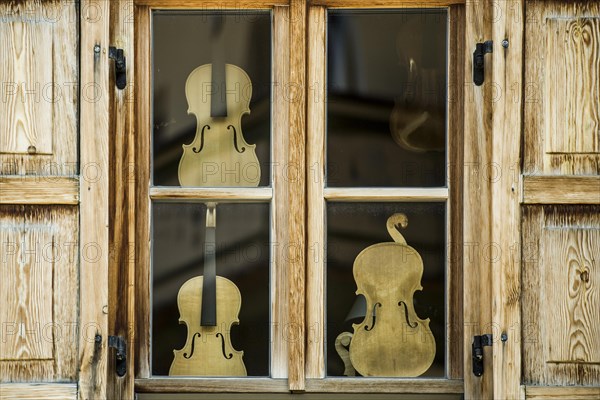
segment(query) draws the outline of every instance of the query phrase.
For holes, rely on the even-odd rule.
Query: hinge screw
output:
[[[507,48],[509,47],[509,43],[508,39],[504,39],[501,43],[503,48]]]
[[[502,342],[506,342],[508,339],[508,337],[506,333],[502,333],[501,336],[501,340]]]
[[[96,54],[100,53],[101,49],[101,46],[97,44],[94,47],[94,51]]]

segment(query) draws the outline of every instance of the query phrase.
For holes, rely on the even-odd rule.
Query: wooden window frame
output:
[[[360,1],[344,0],[317,0],[310,3],[308,10],[308,35],[307,164],[311,168],[307,173],[307,234],[308,252],[319,251],[318,255],[306,257],[307,274],[306,291],[307,304],[306,323],[310,330],[307,339],[306,366],[306,392],[365,393],[375,391],[385,393],[463,393],[462,296],[462,246],[459,242],[462,235],[462,156],[463,152],[462,127],[464,67],[464,7],[448,1],[383,1],[366,4]],[[448,60],[447,65],[448,87],[447,112],[447,187],[419,188],[326,188],[326,74],[327,10],[340,8],[364,10],[382,8],[391,9],[414,8],[445,8],[448,12]],[[323,251],[326,247],[326,205],[327,201],[346,202],[446,202],[447,257],[446,274],[446,313],[447,317],[446,340],[446,377],[406,379],[390,378],[326,378],[325,352],[324,343],[326,321],[325,314],[325,264]]]

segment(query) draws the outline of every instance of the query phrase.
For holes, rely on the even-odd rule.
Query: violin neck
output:
[[[216,203],[207,203],[206,232],[204,248],[204,269],[202,293],[201,320],[201,326],[216,326],[216,236]]]

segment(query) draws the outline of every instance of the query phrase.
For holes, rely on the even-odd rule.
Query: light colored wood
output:
[[[525,176],[523,179],[523,203],[528,204],[600,204],[600,177],[596,176]]]
[[[526,399],[539,400],[558,400],[562,399],[567,400],[595,400],[600,398],[600,387],[583,387],[561,386],[524,386]]]
[[[490,245],[493,241],[491,234],[492,229],[490,217],[491,191],[491,183],[486,175],[486,166],[492,162],[492,112],[490,99],[492,98],[492,68],[485,68],[485,85],[478,87],[472,83],[472,55],[475,43],[492,38],[492,1],[466,2],[465,52],[464,135],[464,167],[463,264],[463,347],[466,353],[463,366],[465,399],[493,398],[492,373],[487,373],[478,378],[473,375],[470,353],[473,336],[487,333],[491,324],[491,301],[492,295],[491,280]],[[485,348],[484,367],[487,371],[491,371],[492,363],[491,349]],[[486,66],[490,65],[490,55],[486,55]]]
[[[273,392],[278,393],[289,393],[288,382],[284,379],[257,378],[169,378],[157,378],[153,379],[136,379],[135,384],[136,392],[145,393],[198,393],[202,392],[209,393],[269,393]]]
[[[311,0],[311,5],[320,6],[324,6],[328,8],[424,8],[449,6],[455,4],[464,4],[467,0],[374,0],[367,2],[359,0]]]
[[[77,385],[72,383],[12,383],[10,384],[0,384],[0,399],[5,400],[37,400],[41,399],[48,400],[73,400],[77,398]]]
[[[80,157],[82,166],[93,166],[99,171],[96,179],[82,182],[80,189],[81,236],[80,279],[80,325],[85,328],[89,335],[81,335],[79,341],[79,352],[80,366],[78,378],[79,390],[78,394],[80,399],[106,398],[108,322],[107,310],[108,306],[109,219],[108,203],[109,199],[109,99],[107,95],[114,86],[110,87],[108,50],[109,44],[109,2],[97,2],[89,0],[82,0],[81,5],[81,81],[93,84],[103,95],[96,101],[82,101],[80,108],[80,130],[81,142]],[[98,54],[93,50],[97,44],[101,50]],[[93,340],[97,334],[100,341]],[[86,94],[82,87],[82,97]]]
[[[0,204],[28,204],[47,205],[52,204],[75,205],[79,204],[79,180],[76,178],[54,177],[8,177],[4,176],[0,178]]]
[[[600,364],[600,291],[597,287],[600,282],[600,260],[596,260],[600,255],[600,228],[550,228],[544,229],[541,240],[543,275],[540,297],[552,307],[545,307],[541,317],[552,330],[545,341],[547,359],[545,363]]]
[[[107,397],[117,399],[130,399],[134,397],[134,367],[137,356],[135,350],[136,337],[135,320],[135,275],[136,271],[135,256],[135,225],[136,221],[135,192],[135,153],[134,110],[135,92],[133,82],[135,78],[133,0],[110,1],[110,43],[123,49],[127,60],[127,87],[123,90],[116,90],[114,80],[114,73],[110,73],[109,126],[109,150],[110,154],[109,173],[110,188],[109,193],[109,244],[111,261],[109,265],[109,285],[108,324],[111,335],[121,336],[127,340],[127,374],[122,379],[116,375],[115,349],[109,349],[107,389]]]
[[[408,245],[399,230],[409,225],[406,214],[394,214],[387,219],[387,229],[394,242],[380,243],[370,246],[359,253],[354,262],[353,273],[357,287],[356,296],[361,295],[365,297],[367,314],[361,323],[353,324],[354,332],[349,349],[352,366],[363,376],[392,377],[417,377],[427,371],[433,362],[436,351],[435,340],[429,326],[430,319],[420,319],[414,308],[413,297],[416,291],[422,290],[423,261],[417,251]]]
[[[363,201],[396,202],[410,202],[414,201],[425,202],[438,202],[447,200],[449,192],[448,188],[375,188],[327,188],[323,190],[325,200],[340,202],[348,201],[357,202]]]
[[[463,269],[462,264],[463,256],[463,193],[464,111],[464,91],[465,73],[464,68],[465,46],[465,9],[463,5],[453,5],[448,9],[449,37],[448,85],[448,106],[447,127],[449,192],[447,217],[448,247],[446,290],[447,296],[446,317],[447,327],[446,332],[448,344],[453,342],[453,346],[446,346],[448,379],[459,379],[463,377],[463,344],[462,340],[463,320]]]
[[[493,397],[500,399],[514,399],[520,397],[521,371],[521,347],[520,330],[513,327],[521,327],[520,302],[521,293],[520,218],[520,160],[521,130],[522,122],[521,97],[523,74],[523,40],[524,22],[522,16],[524,12],[524,0],[496,3],[496,17],[493,22],[492,39],[496,45],[507,39],[510,46],[505,49],[498,45],[492,55],[492,78],[497,90],[498,101],[493,102],[492,155],[492,165],[501,166],[501,174],[497,180],[492,179],[491,210],[492,242],[500,253],[499,257],[492,251],[491,264],[492,298],[483,300],[492,303],[492,323],[495,329],[494,334],[507,333],[508,340],[495,342],[492,348],[493,358]]]
[[[3,17],[0,26],[0,53],[5,55],[0,72],[3,99],[0,103],[0,154],[0,175],[76,176],[79,170],[77,145],[78,141],[77,117],[79,96],[78,33],[75,23],[78,13],[76,3],[53,0],[40,2],[1,2],[0,13]],[[88,87],[82,92],[87,96],[93,94],[93,88]],[[36,49],[34,54],[30,49]]]
[[[524,105],[524,134],[523,165],[525,174],[536,175],[600,175],[600,153],[582,153],[580,151],[598,149],[599,127],[598,90],[597,86],[600,57],[600,37],[597,29],[600,12],[600,2],[573,2],[552,0],[546,1],[528,2],[525,12],[525,76],[523,97]],[[573,31],[566,31],[567,26],[577,26],[586,21],[586,41],[582,43]],[[553,48],[549,42],[555,43]]]
[[[200,201],[207,200],[233,202],[264,202],[272,200],[273,189],[268,187],[250,188],[190,188],[168,187],[152,187],[149,192],[151,200],[169,201],[167,200],[178,201],[186,200],[191,201]]]
[[[289,292],[287,272],[287,256],[284,247],[280,245],[288,242],[288,178],[282,166],[286,165],[288,156],[288,146],[289,104],[283,90],[289,80],[289,25],[288,21],[289,11],[287,7],[275,7],[273,11],[273,56],[274,62],[273,115],[273,149],[272,153],[274,162],[272,170],[273,184],[271,215],[272,236],[271,295],[271,377],[276,379],[287,378],[288,362],[288,342],[286,338],[286,324],[288,313],[288,302]]]
[[[232,325],[239,325],[239,311],[242,303],[241,294],[236,285],[228,279],[216,275],[216,326],[201,326],[200,322],[202,305],[203,276],[197,276],[185,282],[178,292],[177,303],[180,314],[179,323],[186,325],[188,333],[186,342],[183,348],[179,350],[174,350],[174,359],[169,371],[169,376],[247,376],[246,369],[243,360],[243,351],[236,351],[231,344],[229,334]]]
[[[151,54],[150,11],[149,7],[135,7],[135,74],[136,89],[135,106],[135,196],[136,224],[135,235],[136,239],[135,248],[136,276],[135,281],[136,317],[135,321],[137,341],[135,378],[147,378],[151,377],[150,366],[150,315],[151,311],[150,296],[150,284],[151,280],[150,269],[150,199],[149,195],[150,179],[150,160],[151,148],[150,144],[151,126],[151,67],[149,54]]]
[[[136,5],[141,6],[146,6],[158,9],[200,9],[206,11],[213,9],[219,10],[230,9],[263,9],[272,8],[276,6],[285,6],[289,5],[290,0],[220,0],[182,0],[178,1],[166,0],[135,0]]]
[[[77,208],[68,206],[14,206],[2,205],[0,209],[0,280],[0,320],[3,324],[0,345],[0,381],[71,381],[76,379],[78,360],[77,346],[73,346],[80,335],[88,333],[77,324],[78,314],[78,289],[79,221]]]
[[[179,163],[178,176],[181,187],[257,187],[260,180],[261,168],[255,150],[256,145],[247,143],[243,136],[241,122],[242,116],[251,112],[249,106],[252,94],[252,84],[246,72],[237,66],[225,63],[226,106],[227,118],[212,118],[211,113],[211,96],[205,92],[213,83],[212,64],[206,64],[196,68],[190,74],[184,87],[188,104],[188,113],[196,116],[197,128],[194,140],[189,144],[183,144],[183,154]]]
[[[459,394],[463,393],[463,380],[435,379],[409,379],[387,378],[362,378],[358,379],[340,378],[328,378],[326,379],[307,379],[306,384],[306,392],[353,393],[403,393],[408,394],[412,393],[429,394]]]
[[[305,384],[305,229],[305,176],[306,110],[305,81],[306,61],[305,57],[306,41],[305,29],[306,25],[306,0],[291,0],[289,14],[290,55],[289,94],[289,147],[287,167],[298,171],[289,178],[288,198],[289,202],[288,237],[288,283],[289,287],[288,310],[288,381],[290,391],[303,391]]]
[[[600,18],[574,18],[547,18],[546,23],[546,79],[544,111],[546,142],[546,153],[600,153],[600,89],[597,82],[600,77]]]
[[[542,206],[525,206],[523,214],[523,294],[522,298],[523,382],[528,385],[600,385],[600,364],[597,359],[598,324],[597,297],[594,286],[598,280],[598,262],[600,255],[598,240],[600,229],[600,205],[546,205]],[[573,361],[555,363],[549,361]],[[583,278],[589,281],[583,285]],[[578,297],[585,291],[583,298]]]
[[[349,332],[342,332],[336,337],[335,342],[335,347],[339,357],[341,358],[344,364],[344,376],[356,376],[356,371],[352,364],[350,359],[349,346],[352,340],[353,334]]]
[[[307,81],[308,90],[307,105],[307,238],[308,251],[306,260],[307,276],[306,288],[307,310],[306,319],[307,327],[306,378],[325,378],[325,358],[324,349],[325,327],[325,273],[324,269],[325,255],[325,203],[323,190],[325,183],[325,122],[326,104],[325,100],[326,74],[326,11],[324,7],[310,6],[308,12],[308,48]]]

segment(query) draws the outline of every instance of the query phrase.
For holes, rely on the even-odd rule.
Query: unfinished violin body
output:
[[[355,294],[365,296],[367,305],[365,320],[359,324],[353,324],[354,332],[349,349],[351,364],[362,376],[397,377],[415,377],[424,373],[431,365],[434,359],[436,350],[434,337],[429,327],[429,319],[420,319],[416,314],[413,304],[413,296],[416,290],[422,290],[421,281],[423,270],[422,259],[415,249],[408,245],[398,229],[407,226],[407,217],[403,214],[395,214],[387,220],[387,228],[394,242],[376,244],[365,249],[357,257],[353,266],[353,273],[358,289]]]

